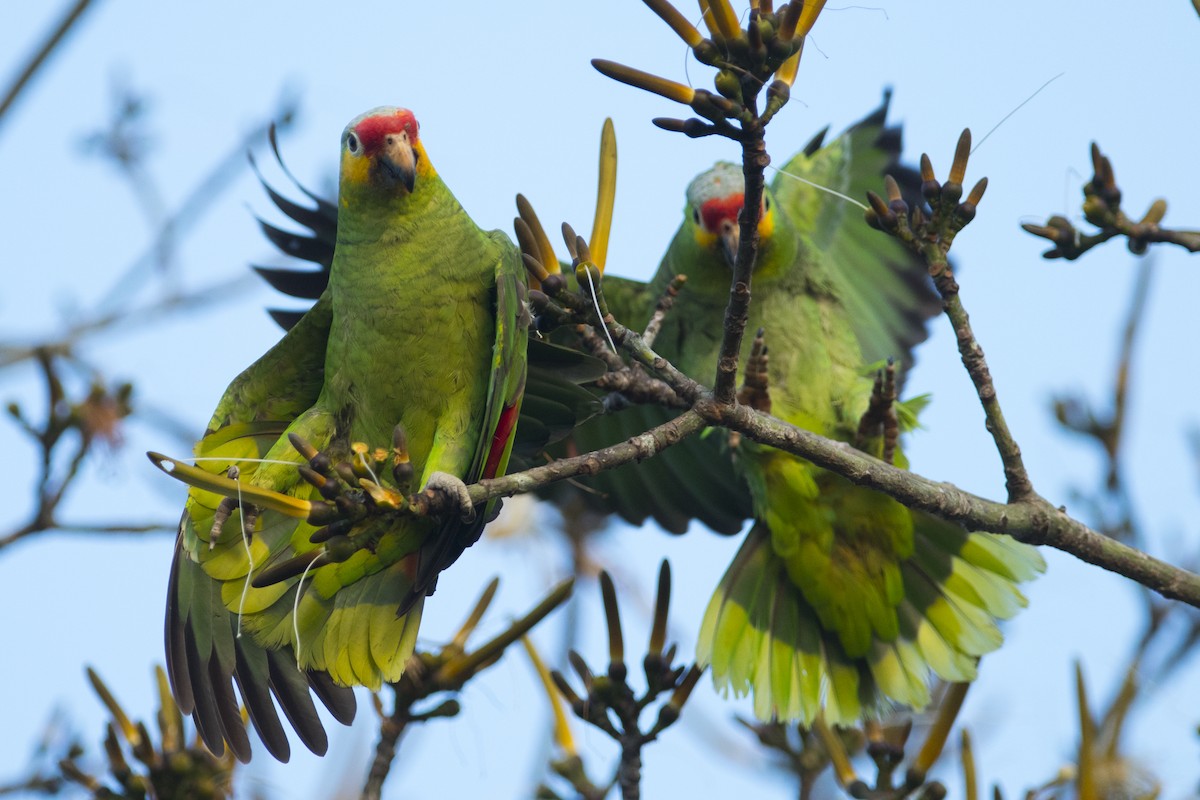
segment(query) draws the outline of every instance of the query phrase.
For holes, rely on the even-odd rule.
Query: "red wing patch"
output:
[[[519,414],[519,402],[507,406],[503,409],[497,424],[483,470],[482,478],[495,478],[508,443],[512,436]]]

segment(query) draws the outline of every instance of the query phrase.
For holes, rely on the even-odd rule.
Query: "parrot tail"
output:
[[[412,561],[409,557],[366,576],[358,572],[354,563],[326,565],[323,573],[291,586],[275,604],[261,613],[244,617],[244,626],[269,648],[292,648],[297,652],[299,668],[327,673],[335,684],[349,687],[361,685],[378,692],[382,684],[398,682],[414,651],[423,608],[424,594],[412,602],[401,615],[397,613],[413,584]]]
[[[899,705],[919,710],[928,704],[930,672],[947,681],[973,681],[979,657],[999,647],[1003,640],[996,621],[1013,616],[1027,602],[1016,586],[1045,570],[1038,550],[1000,534],[974,533],[921,512],[914,512],[914,553],[902,563],[904,594],[897,607],[898,634],[891,642],[875,637],[864,657],[849,657],[835,632],[822,628],[818,614],[788,574],[784,560],[773,551],[770,531],[762,521],[753,526],[716,590],[703,619],[697,646],[697,663],[711,666],[716,687],[737,696],[752,694],[755,715],[762,720],[798,721],[809,725],[821,710],[829,724],[852,724],[866,717],[878,717]]]

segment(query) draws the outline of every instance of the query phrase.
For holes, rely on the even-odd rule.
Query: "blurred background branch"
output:
[[[31,84],[37,73],[66,40],[69,33],[77,24],[92,4],[92,0],[76,0],[65,12],[52,30],[41,43],[18,73],[7,90],[0,97],[0,126],[5,122],[5,116]]]

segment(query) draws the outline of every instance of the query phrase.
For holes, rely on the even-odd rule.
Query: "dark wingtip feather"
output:
[[[267,183],[252,155],[250,160],[258,179],[274,205],[290,219],[308,230],[301,233],[287,231],[259,219],[259,223],[265,235],[284,254],[317,264],[323,269],[316,271],[289,270],[281,268],[255,267],[256,271],[276,290],[298,298],[315,300],[319,297],[328,283],[336,236],[338,210],[336,205],[320,197],[303,186],[288,169],[280,154],[276,131],[272,128],[269,132],[269,139],[273,154],[281,170],[296,188],[316,204],[315,208],[305,206],[290,200]],[[286,330],[291,328],[300,317],[284,312],[271,312],[272,318]]]
[[[306,673],[310,687],[334,718],[341,724],[351,725],[356,714],[357,706],[355,694],[351,688],[337,685],[327,673],[309,669]]]
[[[181,711],[185,714],[191,714],[195,707],[187,658],[187,650],[178,598],[178,576],[181,548],[177,542],[170,573],[164,625],[165,650],[168,679],[174,696]]]
[[[220,757],[225,753],[225,740],[222,734],[222,726],[211,689],[207,684],[208,678],[208,670],[200,661],[195,645],[195,638],[191,631],[191,623],[189,619],[183,637],[190,676],[201,683],[191,685],[194,702],[192,717],[198,733],[206,746],[215,756]]]
[[[296,667],[292,652],[290,648],[281,651],[269,650],[267,654],[271,688],[282,710],[304,745],[316,755],[322,756],[328,751],[328,739],[308,690],[308,683]]]
[[[268,314],[272,319],[278,325],[286,331],[294,327],[303,317],[305,313],[304,311],[294,311],[278,309],[267,309]]]
[[[891,89],[885,87],[881,104],[858,124],[866,126],[868,125],[881,126],[885,124],[891,98]]]
[[[811,157],[823,146],[824,140],[830,127],[826,126],[815,135],[810,140],[805,146],[802,151],[806,156]]]
[[[309,261],[323,266],[332,263],[333,249],[333,244],[313,236],[286,231],[258,218],[259,225],[265,236],[281,251],[285,254],[299,259]]]
[[[234,676],[252,724],[268,752],[281,763],[287,763],[290,758],[290,745],[285,731],[280,721],[270,694],[267,659],[264,652],[253,645],[247,647],[240,638],[236,643],[237,666]],[[259,663],[252,665],[251,658]]]
[[[288,168],[282,158],[278,143],[277,133],[273,124],[269,129],[268,138],[272,151],[281,169],[290,181],[306,196],[317,204],[319,210],[327,216],[336,220],[337,211],[336,206],[307,189],[303,184],[298,181]]]
[[[319,298],[328,284],[328,274],[322,270],[303,270],[284,267],[272,267],[252,265],[252,269],[272,287],[283,293],[296,298],[315,300]]]
[[[252,169],[261,185],[277,208],[294,221],[308,228],[321,239],[332,240],[336,232],[336,209],[330,204],[319,201],[316,208],[301,205],[290,200],[274,189],[267,181],[260,171],[252,152],[249,159]],[[289,178],[295,183],[295,179],[287,172]],[[303,192],[303,187],[296,184]]]
[[[249,763],[251,756],[251,749],[248,735],[241,716],[239,703],[232,686],[231,676],[224,674],[216,657],[209,657],[209,679],[216,711],[222,734],[234,756],[242,763]]]

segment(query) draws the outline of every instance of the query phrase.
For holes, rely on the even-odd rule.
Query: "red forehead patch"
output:
[[[743,194],[738,193],[722,198],[716,198],[706,201],[701,207],[700,212],[705,229],[715,234],[720,231],[722,222],[726,221],[737,222],[737,217],[743,205]]]
[[[358,123],[354,129],[360,140],[366,153],[373,153],[381,146],[388,135],[406,132],[410,142],[415,144],[418,138],[418,124],[412,113],[406,109],[398,109],[393,113],[378,114],[367,117]]]

